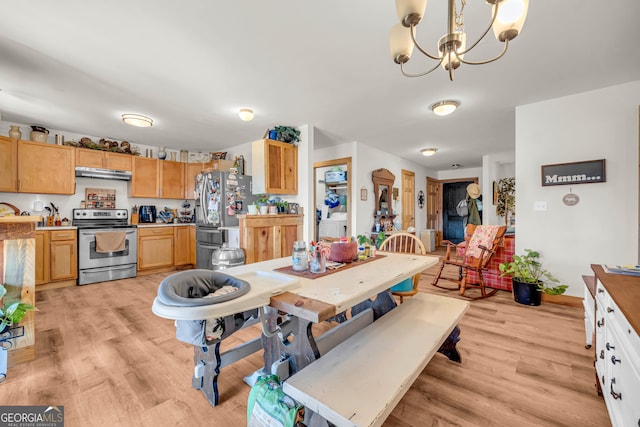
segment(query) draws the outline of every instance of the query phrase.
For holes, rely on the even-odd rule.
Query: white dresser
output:
[[[592,265],[596,280],[595,303],[595,366],[598,382],[614,427],[640,426],[640,338],[638,333],[640,318],[640,277],[606,274],[600,265]],[[589,314],[585,305],[585,317]]]

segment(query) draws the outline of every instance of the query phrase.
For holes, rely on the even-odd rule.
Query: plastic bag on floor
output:
[[[278,376],[274,375],[268,375],[259,378],[251,390],[248,398],[247,419],[247,427],[294,427],[297,422],[302,422],[304,418],[304,407],[296,405],[294,401],[283,392]]]

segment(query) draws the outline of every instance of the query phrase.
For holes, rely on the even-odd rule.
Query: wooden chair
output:
[[[458,276],[457,280],[443,277],[443,279],[453,281],[458,284],[457,288],[462,296],[474,299],[480,299],[489,297],[495,294],[499,289],[487,291],[482,274],[494,254],[503,243],[506,230],[506,226],[488,226],[468,224],[465,230],[465,241],[458,244],[443,240],[447,247],[447,252],[431,285],[445,289],[454,289],[437,284],[446,265],[458,266]],[[471,287],[479,287],[481,296],[476,297],[468,297],[464,292]],[[468,283],[467,278],[468,271],[475,271],[478,283]]]
[[[381,244],[379,250],[382,251],[402,253],[426,255],[426,251],[424,245],[415,235],[408,233],[400,232],[392,235],[385,239]],[[404,303],[404,297],[409,297],[417,294],[419,281],[422,273],[418,273],[411,278],[411,289],[407,290],[395,290],[391,289],[391,293],[400,298],[400,303]]]

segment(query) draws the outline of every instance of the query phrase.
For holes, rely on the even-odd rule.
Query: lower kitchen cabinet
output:
[[[75,285],[78,273],[77,264],[77,241],[76,230],[72,229],[65,229],[63,230],[40,230],[36,231],[36,243],[35,276],[36,290],[40,290]]]
[[[140,271],[163,268],[173,268],[174,264],[174,231],[173,227],[167,226],[160,226],[158,227],[146,227],[138,229],[138,270]]]
[[[195,227],[191,226],[175,226],[174,229],[174,266],[182,266],[191,264],[195,265],[194,257],[195,251]]]
[[[303,232],[303,214],[285,214],[283,215],[242,215],[238,216],[239,220],[240,240],[240,246],[245,252],[245,260],[246,264],[289,256],[293,253],[293,243],[297,240],[302,240]]]

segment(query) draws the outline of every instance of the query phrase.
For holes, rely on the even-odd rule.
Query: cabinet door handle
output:
[[[604,290],[602,288],[598,288],[597,291],[599,293],[604,293]]]
[[[611,307],[607,307],[606,311],[608,312],[606,313],[612,313],[614,311]]]
[[[617,363],[621,363],[621,360],[620,359],[616,359],[615,355],[612,355],[611,358],[612,363],[615,365]]]
[[[599,355],[600,359],[604,359],[604,350],[601,350],[600,357]]]
[[[611,343],[607,342],[605,348],[606,346],[606,349],[610,351],[610,350],[615,349],[615,346],[609,344]]]
[[[617,400],[618,399],[622,399],[621,393],[616,393],[613,389],[613,384],[615,384],[615,378],[612,378],[610,384],[610,393],[613,398]]]

